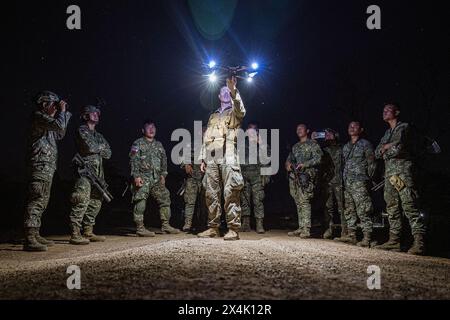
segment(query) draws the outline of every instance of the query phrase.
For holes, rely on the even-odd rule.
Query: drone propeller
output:
[[[220,75],[224,73],[229,77],[235,77],[240,79],[247,80],[247,82],[252,82],[255,77],[259,72],[256,71],[259,67],[258,63],[254,62],[250,66],[228,66],[217,64],[213,59],[208,63],[204,63],[204,66],[208,68],[211,72],[207,75],[210,82],[216,82]]]

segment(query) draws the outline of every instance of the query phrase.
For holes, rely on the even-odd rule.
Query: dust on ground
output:
[[[142,238],[127,236],[108,236],[105,243],[92,243],[86,246],[73,246],[68,243],[68,236],[49,237],[57,242],[49,251],[41,253],[22,252],[22,245],[0,244],[0,299],[450,299],[450,259],[412,256],[405,253],[398,253],[362,248],[327,240],[291,238],[283,231],[271,231],[263,235],[253,233],[241,233],[241,241],[227,242],[223,238],[201,239],[189,234],[169,235],[158,235],[154,238]],[[69,265],[78,265],[81,270],[81,290],[67,290],[66,281],[69,276],[66,272]],[[367,267],[376,264],[381,270],[381,290],[371,290],[367,289]]]

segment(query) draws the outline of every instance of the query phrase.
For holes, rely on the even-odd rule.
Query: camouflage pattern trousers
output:
[[[71,196],[71,200],[72,206],[70,214],[70,223],[79,227],[92,226],[96,225],[95,224],[95,220],[101,208],[102,204],[102,197],[101,195],[94,186],[92,186],[88,179],[84,177],[79,177],[76,182],[74,188],[73,192]]]
[[[185,191],[183,197],[185,204],[185,218],[189,218],[192,219],[193,217],[197,201],[199,195],[203,193],[202,181],[194,178],[190,177],[186,179],[186,184]],[[201,205],[202,201],[199,201],[198,205]]]
[[[344,198],[345,204],[345,209],[344,211],[347,224],[349,230],[355,231],[357,228],[357,219],[359,218],[361,226],[363,232],[372,232],[373,227],[373,223],[371,217],[373,210],[373,206],[372,201],[369,194],[367,183],[366,181],[346,181],[345,186]]]
[[[261,176],[259,170],[255,171],[247,171],[243,171],[244,186],[241,192],[241,198],[242,216],[251,216],[251,202],[253,201],[254,216],[258,219],[264,219],[264,206],[263,202],[265,194]]]
[[[162,224],[169,223],[171,215],[171,211],[170,207],[171,203],[169,190],[162,184],[158,182],[152,184],[144,178],[144,184],[142,187],[138,188],[133,185],[131,189],[132,193],[133,211],[133,215],[135,223],[143,222],[146,208],[147,201],[150,196],[155,200],[159,208],[160,217]]]
[[[346,226],[346,219],[344,213],[344,202],[343,204],[344,197],[344,193],[343,188],[341,184],[328,184],[325,186],[326,190],[325,218],[326,225],[330,225],[333,224],[333,217],[336,211],[336,207],[339,215],[340,216],[341,226]]]
[[[222,207],[221,202],[221,193],[223,189],[225,215],[228,228],[234,230],[239,230],[241,223],[240,190],[241,191],[244,184],[239,164],[221,164],[213,162],[207,164],[205,176],[203,181],[206,194],[206,204],[209,214],[209,228],[216,228],[220,226],[221,222]]]
[[[307,228],[311,228],[311,204],[314,194],[314,185],[310,182],[308,186],[302,190],[299,188],[293,179],[289,179],[289,184],[290,194],[294,200],[296,205],[297,212],[298,218],[298,225],[300,229]]]
[[[27,202],[24,220],[24,228],[39,228],[41,225],[41,220],[43,213],[46,209],[50,198],[52,182],[54,171],[50,166],[44,165],[34,169],[30,178],[28,189]]]
[[[389,181],[390,176],[385,178],[384,197],[386,204],[386,210],[387,210],[390,227],[390,232],[396,235],[400,235],[402,226],[401,225],[401,215],[402,209],[410,224],[412,233],[413,235],[418,234],[423,234],[426,232],[424,222],[418,209],[418,196],[417,192],[414,188],[413,180],[410,175],[400,174],[399,177],[405,185],[402,190],[398,191]]]

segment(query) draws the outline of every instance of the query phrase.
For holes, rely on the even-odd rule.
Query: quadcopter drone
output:
[[[215,83],[218,79],[224,75],[228,78],[234,77],[245,80],[248,82],[252,82],[255,77],[258,73],[258,69],[259,67],[258,63],[254,62],[249,66],[251,67],[245,66],[226,66],[218,64],[213,60],[208,63],[203,65],[206,66],[210,73],[206,75],[211,83]]]

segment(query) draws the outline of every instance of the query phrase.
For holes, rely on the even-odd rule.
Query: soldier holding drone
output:
[[[286,162],[287,171],[293,171],[294,166],[308,172],[310,180],[307,184],[302,184],[301,177],[291,181],[299,213],[299,229],[288,235],[310,238],[311,218],[310,202],[315,188],[315,171],[321,162],[329,167],[331,174],[327,182],[327,228],[323,238],[332,239],[332,221],[335,198],[343,229],[340,240],[350,238],[350,243],[356,244],[356,221],[358,217],[363,226],[364,238],[359,244],[366,247],[371,246],[372,229],[370,215],[372,207],[366,183],[373,173],[374,153],[369,142],[358,137],[343,149],[337,142],[337,132],[327,128],[322,137],[315,133],[311,139],[324,139],[328,143],[324,149],[329,156],[330,162],[326,164],[318,143],[308,139],[307,126],[299,125],[301,140]],[[202,183],[205,190],[206,203],[209,213],[209,229],[197,235],[202,238],[218,237],[223,207],[228,229],[223,240],[238,240],[241,226],[241,195],[244,184],[237,144],[239,130],[246,112],[237,84],[237,78],[252,82],[257,74],[258,64],[253,62],[250,66],[224,67],[212,61],[207,65],[209,72],[208,77],[211,82],[216,82],[222,73],[226,73],[226,86],[221,87],[219,95],[220,107],[210,115],[199,159],[201,163],[198,176],[204,175]],[[38,108],[33,117],[31,134],[29,163],[30,173],[29,194],[24,223],[26,234],[24,251],[45,251],[53,242],[40,237],[41,216],[48,203],[53,175],[56,169],[57,151],[56,142],[64,137],[71,114],[67,110],[67,103],[50,91],[41,92],[36,101]],[[384,160],[386,168],[385,196],[390,224],[390,239],[376,248],[400,252],[400,205],[411,226],[414,242],[408,253],[420,255],[425,253],[424,239],[426,228],[417,206],[418,197],[413,183],[410,127],[398,120],[399,112],[398,104],[385,104],[383,118],[390,126],[375,152],[377,158]],[[85,123],[77,130],[77,146],[81,163],[96,171],[93,178],[79,169],[79,176],[71,198],[72,206],[70,217],[72,232],[70,243],[82,245],[106,239],[93,233],[95,219],[101,208],[102,200],[111,201],[112,197],[103,178],[103,159],[111,158],[111,149],[107,141],[94,129],[99,122],[100,110],[95,106],[84,106],[81,117]],[[165,152],[161,145],[154,142],[153,135],[146,140],[141,137],[139,148],[134,145],[130,154],[132,166],[132,172],[136,185],[134,189],[135,210],[134,214],[139,236],[155,236],[143,226],[143,210],[137,210],[137,189],[144,191],[145,174],[157,172],[152,185],[163,188],[166,174]],[[179,231],[169,225],[170,213],[170,195],[166,188],[162,207],[163,232],[178,233]],[[189,203],[190,210],[183,230],[189,231],[196,201]],[[342,199],[342,177],[347,178],[345,185],[348,197]],[[261,209],[259,219],[258,232],[263,233]],[[144,154],[142,141],[149,145],[149,151]],[[354,198],[364,192],[364,200]],[[139,204],[143,208],[146,199],[141,198]],[[191,167],[185,166],[186,172],[192,174]],[[153,123],[146,123],[143,129],[150,128]],[[350,209],[351,204],[357,212],[357,217]],[[154,164],[161,159],[161,169]],[[262,195],[256,205],[262,206]],[[142,165],[146,166],[147,172],[141,172]]]

